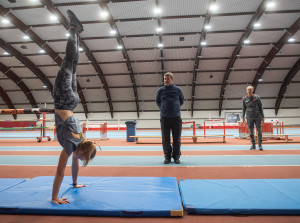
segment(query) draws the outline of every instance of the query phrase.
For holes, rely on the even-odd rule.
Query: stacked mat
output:
[[[229,214],[233,215],[237,214],[254,215],[264,214],[265,215],[300,215],[300,179],[258,179],[206,180],[199,180],[180,180],[179,184],[183,205],[186,212],[190,214]]]
[[[72,177],[65,177],[60,189],[59,197],[66,197],[71,203],[64,205],[58,205],[51,203],[51,198],[53,177],[37,177],[29,180],[23,179],[0,179],[0,214],[33,214],[110,216],[153,217],[183,216],[182,203],[187,214],[244,214],[249,215],[253,214],[280,215],[300,215],[300,179],[246,179],[224,180],[180,180],[178,185],[176,178],[170,177],[80,177],[78,184],[86,184],[89,186],[82,188],[72,188]]]
[[[0,213],[5,214],[36,214],[59,215],[80,215],[103,216],[154,216],[159,217],[166,216],[182,216],[183,214],[181,199],[176,178],[168,177],[80,177],[80,183],[89,185],[83,188],[72,188],[72,177],[65,177],[60,189],[59,197],[66,197],[71,203],[64,205],[58,205],[51,203],[52,186],[54,177],[37,177],[30,180],[21,182],[8,187],[0,192]]]
[[[0,192],[1,192],[7,189],[15,186],[26,181],[28,179],[24,178],[5,178],[1,179],[0,177]]]

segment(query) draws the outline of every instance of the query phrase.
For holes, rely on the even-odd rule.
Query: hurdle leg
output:
[[[136,137],[136,144],[139,144],[139,137]]]
[[[223,143],[226,143],[225,136],[224,134],[223,137]]]
[[[198,137],[194,136],[191,138],[193,139],[193,143],[197,143],[197,138]]]

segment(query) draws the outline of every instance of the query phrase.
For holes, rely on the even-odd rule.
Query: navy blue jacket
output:
[[[179,117],[181,116],[180,107],[183,105],[184,101],[184,96],[182,91],[181,88],[177,87],[177,86],[173,84],[169,86],[164,86],[158,89],[158,90],[156,94],[156,102],[158,106],[160,109],[160,113],[161,117]]]

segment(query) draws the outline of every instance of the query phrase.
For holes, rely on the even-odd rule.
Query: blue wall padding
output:
[[[17,185],[18,184],[23,182],[27,180],[27,178],[0,178],[0,192]]]
[[[170,177],[79,177],[78,184],[86,184],[89,186],[82,188],[75,188],[71,187],[72,181],[71,177],[65,177],[61,186],[59,197],[64,197],[69,199],[70,203],[65,205],[58,205],[51,203],[51,195],[52,191],[53,177],[37,177],[32,179],[0,193],[0,213],[19,214],[37,214],[60,215],[81,215],[104,216],[171,216],[172,211],[182,211],[181,199],[176,178]]]
[[[187,213],[194,214],[245,214],[250,215],[254,214],[263,215],[300,215],[300,179],[234,179],[232,180],[180,180],[179,184],[183,205]]]

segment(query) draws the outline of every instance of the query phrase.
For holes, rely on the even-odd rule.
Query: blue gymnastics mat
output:
[[[26,178],[0,178],[0,192],[17,185],[21,183],[26,181],[28,179]]]
[[[183,212],[180,194],[176,178],[170,177],[79,177],[78,184],[86,184],[89,186],[82,188],[72,188],[72,177],[65,177],[61,185],[59,197],[66,197],[71,203],[64,205],[58,205],[51,203],[52,186],[54,177],[41,176],[31,179],[4,191],[0,192],[0,214],[36,214],[59,215],[80,215],[101,216],[152,217],[182,216]]]
[[[180,180],[179,184],[183,205],[186,212],[190,214],[228,214],[233,215],[237,214],[256,215],[300,215],[300,179],[236,179],[232,180]]]

